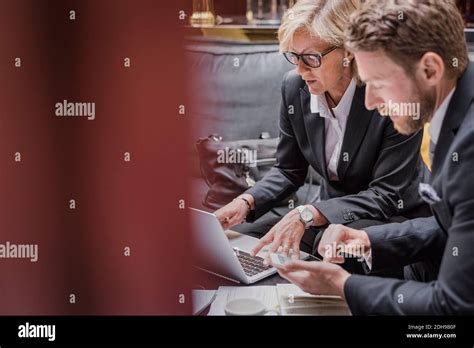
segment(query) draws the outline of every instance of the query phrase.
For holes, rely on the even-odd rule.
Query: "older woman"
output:
[[[281,134],[277,154],[278,163],[260,182],[215,213],[224,227],[263,237],[252,252],[256,253],[268,244],[270,251],[278,251],[298,257],[300,248],[308,252],[314,251],[314,240],[321,228],[329,224],[343,224],[358,228],[384,223],[404,215],[419,215],[423,204],[417,194],[417,185],[425,174],[419,151],[422,138],[421,131],[407,137],[397,133],[389,117],[380,117],[376,111],[368,111],[364,105],[365,88],[359,84],[353,55],[345,50],[343,33],[350,14],[358,8],[359,0],[301,0],[285,14],[278,34],[281,50],[289,62],[297,67],[285,76],[282,87],[282,101],[279,125]],[[304,184],[309,165],[321,176],[321,201],[297,207],[281,218],[262,219],[238,226],[243,220],[254,221],[266,213],[279,202]]]

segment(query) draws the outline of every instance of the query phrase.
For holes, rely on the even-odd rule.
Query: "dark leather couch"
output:
[[[188,41],[186,46],[187,66],[192,77],[189,92],[194,102],[187,114],[192,123],[192,135],[195,140],[213,134],[219,134],[226,140],[255,139],[263,132],[268,132],[272,138],[278,136],[278,124],[281,96],[280,92],[282,79],[285,73],[293,68],[280,53],[277,44],[246,44],[222,42],[212,42],[201,40]],[[208,210],[202,206],[201,202],[207,191],[207,186],[201,178],[197,153],[194,146],[191,150],[193,174],[192,185],[193,191],[191,206]],[[318,186],[312,185],[308,195],[308,184],[298,191],[299,203],[303,201],[306,196],[314,197],[318,190]],[[284,213],[286,209],[279,208],[279,213]]]

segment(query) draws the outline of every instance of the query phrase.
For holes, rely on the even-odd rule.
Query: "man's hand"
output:
[[[276,269],[281,276],[299,287],[305,292],[316,295],[336,295],[344,298],[344,285],[350,274],[338,265],[325,262],[317,261],[312,262],[297,260],[293,260]]]
[[[319,254],[323,256],[324,261],[334,263],[344,263],[344,258],[341,254],[353,255],[355,257],[361,257],[369,252],[371,247],[370,241],[366,232],[362,230],[351,229],[343,225],[330,225],[324,232],[318,247]]]
[[[249,208],[246,202],[242,198],[237,198],[228,204],[214,212],[219,221],[224,229],[229,229],[234,226],[243,222],[245,219],[249,212]],[[248,194],[246,194],[241,196],[243,197],[252,205],[254,204],[254,200],[252,196]]]

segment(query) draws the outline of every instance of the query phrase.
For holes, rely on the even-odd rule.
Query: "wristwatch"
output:
[[[300,221],[304,224],[305,228],[306,229],[307,229],[312,226],[314,219],[312,211],[308,208],[302,205],[301,205],[296,208],[299,212],[300,216]]]

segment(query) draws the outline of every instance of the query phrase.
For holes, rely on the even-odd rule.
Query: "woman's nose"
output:
[[[309,70],[309,66],[308,68],[305,63],[300,59],[298,62],[297,66],[296,64],[296,69],[297,73],[301,76],[303,76],[303,74]]]

